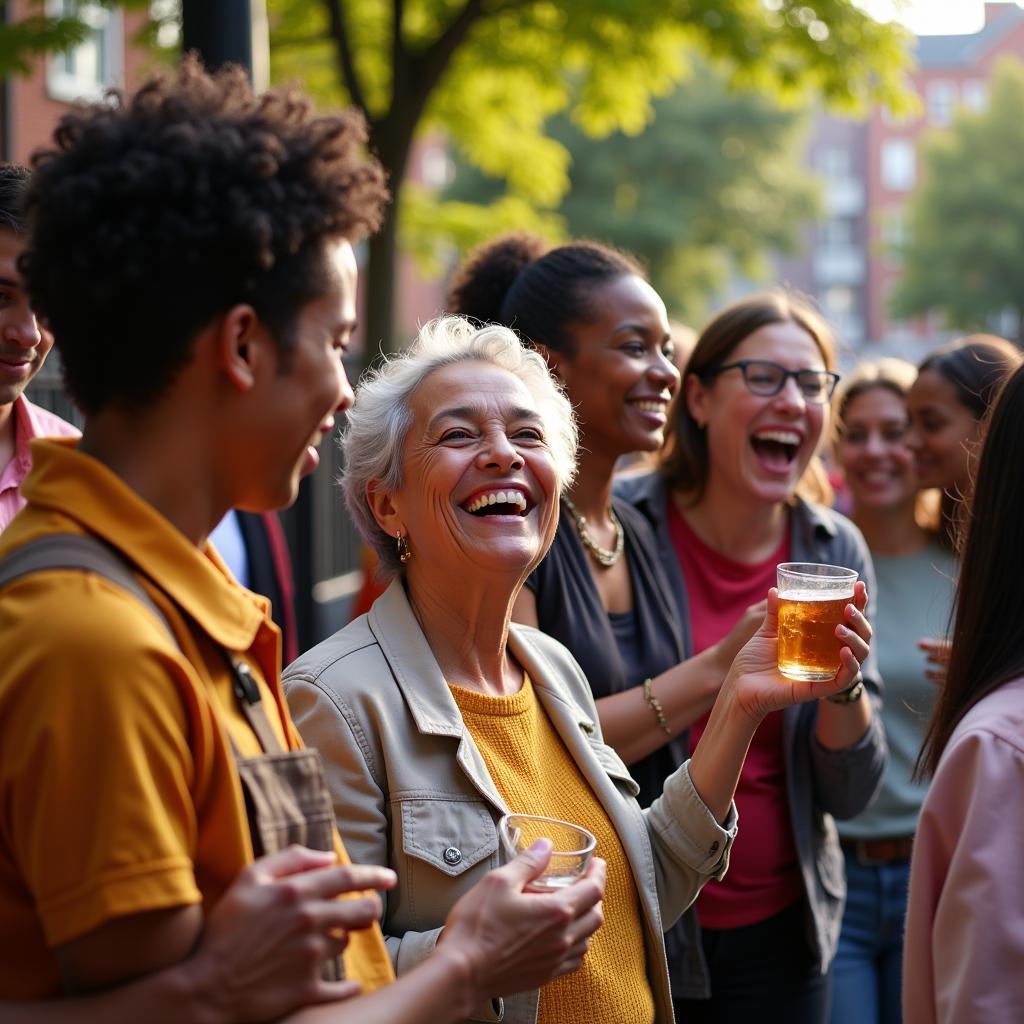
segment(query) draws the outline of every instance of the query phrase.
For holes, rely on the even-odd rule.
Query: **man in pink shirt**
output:
[[[25,227],[20,213],[21,199],[30,173],[25,167],[3,163],[0,167],[0,532],[5,528],[24,504],[19,487],[31,468],[30,439],[40,436],[76,436],[79,431],[59,417],[29,402],[22,392],[41,367],[53,343],[53,337],[40,327],[28,303],[17,262],[26,242]]]

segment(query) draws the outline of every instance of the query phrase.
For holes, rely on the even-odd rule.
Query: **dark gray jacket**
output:
[[[783,712],[784,751],[789,805],[795,841],[806,892],[808,939],[820,972],[825,974],[836,950],[846,892],[843,860],[833,818],[851,818],[868,806],[880,786],[887,757],[886,743],[880,715],[881,685],[874,652],[863,665],[863,677],[876,711],[866,734],[853,746],[837,751],[824,749],[814,736],[817,713],[815,701],[791,707]],[[798,499],[792,509],[791,560],[842,565],[856,570],[867,587],[869,596],[868,617],[875,583],[873,567],[865,541],[856,527],[840,514]],[[667,522],[668,486],[659,473],[618,479],[614,489],[643,512],[653,524],[681,614],[683,640],[687,657],[693,653],[685,582],[673,550]],[[710,995],[708,975],[695,914],[689,911],[692,940],[670,966],[676,997],[701,998]]]

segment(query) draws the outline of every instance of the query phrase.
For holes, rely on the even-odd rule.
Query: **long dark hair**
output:
[[[965,533],[955,604],[952,650],[946,678],[930,720],[917,767],[918,775],[933,774],[954,730],[967,711],[988,694],[1024,672],[1024,618],[1015,599],[1024,571],[1024,474],[1015,470],[1024,447],[1024,367],[1018,367],[1000,392],[986,426]]]
[[[827,324],[808,302],[795,293],[781,288],[748,297],[732,304],[715,316],[701,331],[684,371],[684,379],[691,374],[703,377],[725,363],[740,344],[759,328],[772,324],[792,322],[807,332],[819,350],[826,368],[834,371],[836,362],[834,337]],[[706,434],[692,416],[684,397],[676,403],[674,419],[663,452],[661,471],[671,487],[682,491],[689,502],[696,504],[704,494],[710,473],[710,459]],[[798,487],[798,493],[805,499],[831,504],[832,492],[819,456],[815,455],[808,465]]]

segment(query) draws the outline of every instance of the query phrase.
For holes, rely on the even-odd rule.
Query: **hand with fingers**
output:
[[[258,859],[241,873],[209,915],[199,945],[187,964],[200,990],[209,991],[215,1003],[230,1009],[231,1020],[272,1021],[299,1007],[345,999],[357,994],[361,987],[354,981],[326,982],[321,976],[322,961],[345,950],[350,932],[365,928],[381,917],[381,900],[373,890],[390,890],[397,880],[394,872],[386,868],[338,864],[335,854],[294,846]]]
[[[823,698],[847,689],[857,680],[863,662],[867,656],[873,629],[863,613],[868,600],[864,582],[857,582],[853,599],[844,609],[845,623],[836,627],[836,636],[842,644],[839,669],[832,680],[810,682],[793,680],[781,675],[777,667],[778,649],[778,591],[772,587],[767,600],[764,619],[759,629],[737,655],[730,673],[734,679],[737,703],[756,721],[760,721],[769,713],[800,702]]]
[[[580,880],[558,892],[540,893],[525,891],[530,882],[542,874],[550,857],[550,841],[540,840],[510,863],[489,873],[485,878],[459,899],[448,915],[436,955],[450,955],[470,960],[469,974],[476,980],[480,1003],[495,996],[539,988],[552,979],[579,969],[591,938],[603,922],[602,901],[606,868],[604,860],[594,857]]]
[[[768,605],[763,600],[748,607],[729,633],[712,646],[723,681],[739,652],[756,633],[763,622]]]
[[[925,677],[937,685],[942,685],[946,678],[951,652],[951,641],[946,638],[926,638],[918,639],[917,647],[926,653]]]

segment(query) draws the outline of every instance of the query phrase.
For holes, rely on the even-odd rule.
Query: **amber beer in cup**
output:
[[[844,607],[853,600],[857,575],[855,570],[837,566],[809,563],[784,563],[777,566],[777,582],[779,593],[778,632],[778,667],[781,674],[791,679],[803,681],[832,680],[840,666],[840,650],[843,645],[835,636],[836,626],[844,622]]]

